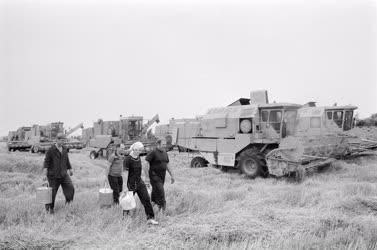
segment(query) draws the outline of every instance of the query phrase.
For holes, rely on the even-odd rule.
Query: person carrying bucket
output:
[[[62,132],[57,135],[57,141],[50,147],[46,153],[44,161],[43,169],[44,181],[48,180],[49,185],[52,189],[52,202],[45,205],[46,211],[53,213],[54,211],[54,205],[57,192],[60,186],[62,186],[63,192],[67,203],[69,203],[73,200],[74,196],[74,187],[70,178],[73,174],[72,168],[69,160],[68,153],[68,149],[63,145],[65,141],[66,137]]]
[[[115,204],[119,204],[119,196],[123,189],[123,180],[122,176],[123,164],[124,157],[122,156],[122,152],[124,148],[123,144],[121,148],[121,145],[117,144],[114,152],[109,156],[108,163],[109,163],[105,171],[105,174],[110,186],[113,191],[113,199]]]
[[[163,148],[161,139],[156,140],[156,148],[147,155],[145,159],[149,164],[149,177],[152,188],[151,196],[152,202],[158,206],[160,211],[165,212],[166,206],[165,193],[164,189],[165,177],[167,171],[171,178],[172,185],[175,181],[173,173],[169,165],[169,158],[166,152]]]
[[[158,222],[154,218],[154,213],[146,186],[141,177],[142,171],[142,166],[141,162],[140,155],[144,148],[143,144],[140,142],[135,142],[130,148],[130,153],[125,157],[124,164],[124,170],[128,171],[128,175],[127,184],[128,190],[133,192],[134,195],[136,192],[144,208],[147,218],[147,223],[153,225],[158,225]]]

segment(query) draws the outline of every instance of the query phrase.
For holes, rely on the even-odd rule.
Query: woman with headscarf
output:
[[[128,175],[127,186],[129,191],[133,191],[134,195],[136,192],[141,202],[144,207],[147,218],[147,224],[158,225],[158,222],[154,218],[154,213],[146,186],[141,177],[142,171],[142,166],[140,156],[144,148],[143,144],[140,142],[135,142],[130,148],[130,153],[126,157],[124,161],[124,169],[128,171]]]

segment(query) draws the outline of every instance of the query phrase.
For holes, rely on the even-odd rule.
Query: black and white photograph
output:
[[[377,250],[377,0],[0,0],[0,249],[143,249],[266,250],[316,249]]]

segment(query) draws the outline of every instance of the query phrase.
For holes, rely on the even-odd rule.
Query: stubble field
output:
[[[7,152],[4,144],[0,144],[0,248],[23,249],[65,248],[72,249],[122,249],[328,249],[377,249],[377,156],[372,156],[346,161],[337,161],[331,168],[306,178],[300,184],[286,178],[278,179],[271,178],[250,180],[237,173],[224,173],[215,168],[189,169],[190,155],[184,154],[170,153],[171,166],[176,174],[176,183],[172,185],[168,175],[166,183],[167,215],[156,214],[159,226],[147,226],[144,211],[140,203],[132,216],[122,219],[122,209],[116,206],[106,209],[101,209],[98,204],[98,189],[103,185],[105,160],[90,160],[87,151],[69,153],[74,172],[73,181],[76,190],[74,202],[66,207],[61,189],[58,192],[55,215],[46,214],[42,205],[37,203],[35,197],[35,189],[43,183],[41,173],[44,155],[33,154],[26,152]]]

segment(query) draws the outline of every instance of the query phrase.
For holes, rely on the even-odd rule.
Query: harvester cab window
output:
[[[268,117],[269,113],[268,111],[262,111],[261,114],[262,122],[267,122],[268,121]]]
[[[327,118],[328,120],[332,120],[333,115],[331,114],[334,114],[330,111],[328,112],[327,113]]]
[[[282,118],[282,111],[278,110],[272,110],[271,112],[270,110],[269,120],[269,124],[274,128],[276,132],[280,133],[280,130]]]
[[[346,131],[350,130],[352,128],[353,118],[353,111],[351,110],[347,110],[346,112],[345,110],[344,122],[344,126],[343,130]]]
[[[338,127],[342,128],[343,122],[343,111],[334,111],[333,116],[333,118],[334,122],[338,125]]]

